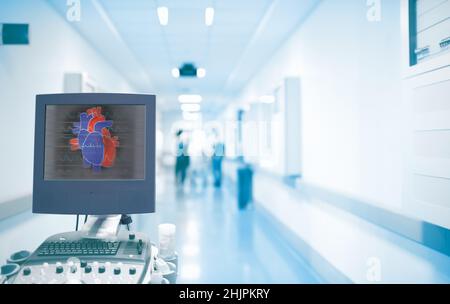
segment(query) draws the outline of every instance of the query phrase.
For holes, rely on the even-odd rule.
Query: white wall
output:
[[[133,90],[122,76],[107,62],[61,17],[45,1],[25,0],[2,0],[0,4],[0,22],[30,23],[30,46],[0,46],[0,135],[1,140],[0,161],[0,203],[29,195],[32,191],[32,183],[34,144],[34,121],[35,95],[45,93],[60,93],[63,89],[63,76],[65,72],[85,72],[98,83],[102,90],[112,92],[132,92]],[[51,233],[73,229],[75,221],[74,217],[54,216],[21,216],[7,220],[8,225],[0,222],[0,264],[9,252],[22,248],[32,249]]]
[[[274,89],[285,77],[296,76],[301,77],[302,123],[302,151],[303,177],[308,182],[393,209],[401,208],[402,183],[401,82],[401,57],[400,1],[381,0],[382,13],[380,22],[369,22],[366,16],[368,9],[366,1],[356,0],[324,0],[291,37],[273,56],[254,77],[238,99],[245,102]]]

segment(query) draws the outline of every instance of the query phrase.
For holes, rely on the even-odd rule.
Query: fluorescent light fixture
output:
[[[187,121],[196,121],[200,119],[201,117],[201,113],[197,112],[194,113],[190,112],[183,112],[183,119]]]
[[[272,95],[264,95],[266,96],[261,96],[259,99],[261,103],[270,104],[271,104],[275,102],[275,97]]]
[[[179,78],[180,76],[180,70],[177,68],[173,68],[171,72],[173,77],[175,78]]]
[[[157,12],[160,24],[163,26],[164,26],[168,25],[169,19],[169,11],[167,7],[158,7],[157,10]]]
[[[179,102],[182,103],[201,103],[202,101],[202,96],[198,95],[180,95],[178,98]]]
[[[197,77],[200,78],[204,78],[206,75],[206,70],[203,68],[198,68],[197,71]]]
[[[192,104],[185,103],[187,104],[181,104],[181,110],[184,112],[197,112],[201,110],[201,108],[200,104],[196,103]]]
[[[215,12],[214,8],[210,7],[209,7],[205,9],[205,25],[208,26],[208,27],[213,25],[214,20],[214,16]]]

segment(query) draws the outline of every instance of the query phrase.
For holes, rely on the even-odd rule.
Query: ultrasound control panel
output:
[[[19,284],[134,284],[142,282],[148,270],[151,256],[151,246],[148,238],[143,233],[132,233],[123,231],[113,238],[107,239],[92,239],[86,238],[84,232],[71,232],[54,235],[46,240],[30,257],[22,266],[16,276],[8,280],[8,283]]]

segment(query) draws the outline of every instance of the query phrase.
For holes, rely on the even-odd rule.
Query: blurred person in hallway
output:
[[[191,134],[189,148],[190,163],[189,176],[191,184],[191,188],[198,192],[204,190],[207,186],[208,182],[209,160],[206,155],[205,146],[205,133],[200,129],[194,129]]]
[[[222,181],[222,163],[225,153],[225,145],[220,139],[218,135],[217,130],[213,130],[214,138],[212,149],[213,151],[211,159],[212,171],[214,186],[218,188],[221,187]]]
[[[190,158],[188,152],[188,143],[186,138],[183,138],[184,131],[179,129],[176,133],[176,155],[175,174],[175,178],[176,184],[181,186],[185,184],[184,183],[186,178],[187,172],[190,162]]]

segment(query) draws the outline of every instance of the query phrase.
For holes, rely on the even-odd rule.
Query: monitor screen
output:
[[[44,180],[145,180],[145,105],[118,105],[92,104],[90,105],[47,105],[45,115],[45,147]]]
[[[33,197],[33,212],[53,214],[84,214],[93,215],[149,213],[155,210],[155,156],[156,100],[155,95],[129,94],[82,93],[80,94],[60,94],[38,95],[36,99],[36,116]]]

